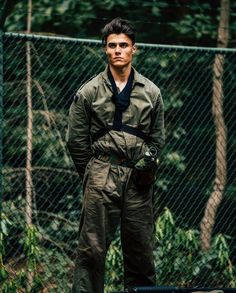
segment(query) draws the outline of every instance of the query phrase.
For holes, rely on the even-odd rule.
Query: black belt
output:
[[[121,129],[117,129],[113,127],[108,127],[102,128],[95,133],[92,137],[92,142],[94,142],[100,138],[101,137],[108,133],[112,130],[118,131],[122,131],[136,136],[144,140],[144,141],[148,141],[149,140],[149,136],[142,131],[137,128],[132,127],[128,125],[124,125],[124,124],[119,128]]]

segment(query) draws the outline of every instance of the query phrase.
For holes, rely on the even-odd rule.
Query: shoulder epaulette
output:
[[[78,90],[80,90],[90,81],[98,75],[96,74],[95,74],[87,80],[80,86]]]

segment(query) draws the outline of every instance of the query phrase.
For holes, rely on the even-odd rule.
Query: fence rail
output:
[[[101,42],[96,40],[75,39],[49,36],[6,33],[0,39],[0,54],[3,50],[3,62],[0,62],[0,88],[3,88],[1,111],[2,115],[0,136],[2,189],[1,238],[0,247],[1,285],[5,292],[15,292],[14,288],[24,291],[26,287],[33,292],[69,292],[73,273],[73,261],[76,254],[78,225],[80,214],[82,197],[81,184],[65,145],[68,111],[75,92],[88,78],[105,69],[106,61]],[[134,66],[138,71],[152,80],[161,90],[165,107],[166,144],[162,152],[155,187],[154,201],[156,218],[156,235],[155,256],[158,285],[197,287],[236,287],[236,180],[236,122],[235,118],[236,106],[236,49],[203,48],[141,44],[137,44],[138,50],[134,57]],[[206,219],[211,225],[210,248],[206,250],[202,249],[203,230],[201,225],[206,209],[215,187],[214,183],[217,173],[217,155],[222,146],[216,143],[222,134],[216,127],[216,116],[213,110],[213,85],[214,75],[213,68],[215,56],[223,56],[219,65],[224,69],[221,80],[218,75],[218,85],[223,85],[223,95],[217,87],[220,96],[218,112],[222,115],[227,135],[223,138],[227,145],[227,168],[224,175],[227,180],[217,204],[213,202],[215,214]],[[122,290],[122,258],[118,236],[112,244],[107,257],[106,292]]]

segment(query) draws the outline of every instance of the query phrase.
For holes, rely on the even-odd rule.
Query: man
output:
[[[105,256],[118,225],[120,225],[122,247],[124,263],[124,288],[135,286],[150,286],[155,285],[155,270],[153,260],[153,224],[152,196],[155,167],[153,163],[156,157],[154,153],[158,153],[164,143],[164,123],[163,104],[160,92],[157,86],[136,71],[131,64],[132,58],[136,51],[134,30],[127,20],[116,18],[106,25],[103,30],[103,46],[108,59],[107,68],[80,88],[77,93],[71,106],[69,116],[68,147],[77,170],[83,182],[84,194],[82,214],[80,223],[78,252],[74,275],[73,292],[104,293],[104,276]],[[151,157],[152,164],[146,168],[144,159],[145,153]],[[149,153],[151,148],[153,153]]]

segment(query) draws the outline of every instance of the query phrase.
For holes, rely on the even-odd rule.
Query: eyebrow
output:
[[[118,45],[116,44],[122,45],[126,44],[129,45],[129,43],[124,41],[125,42],[109,42],[106,44],[111,45],[109,44],[114,45]]]

